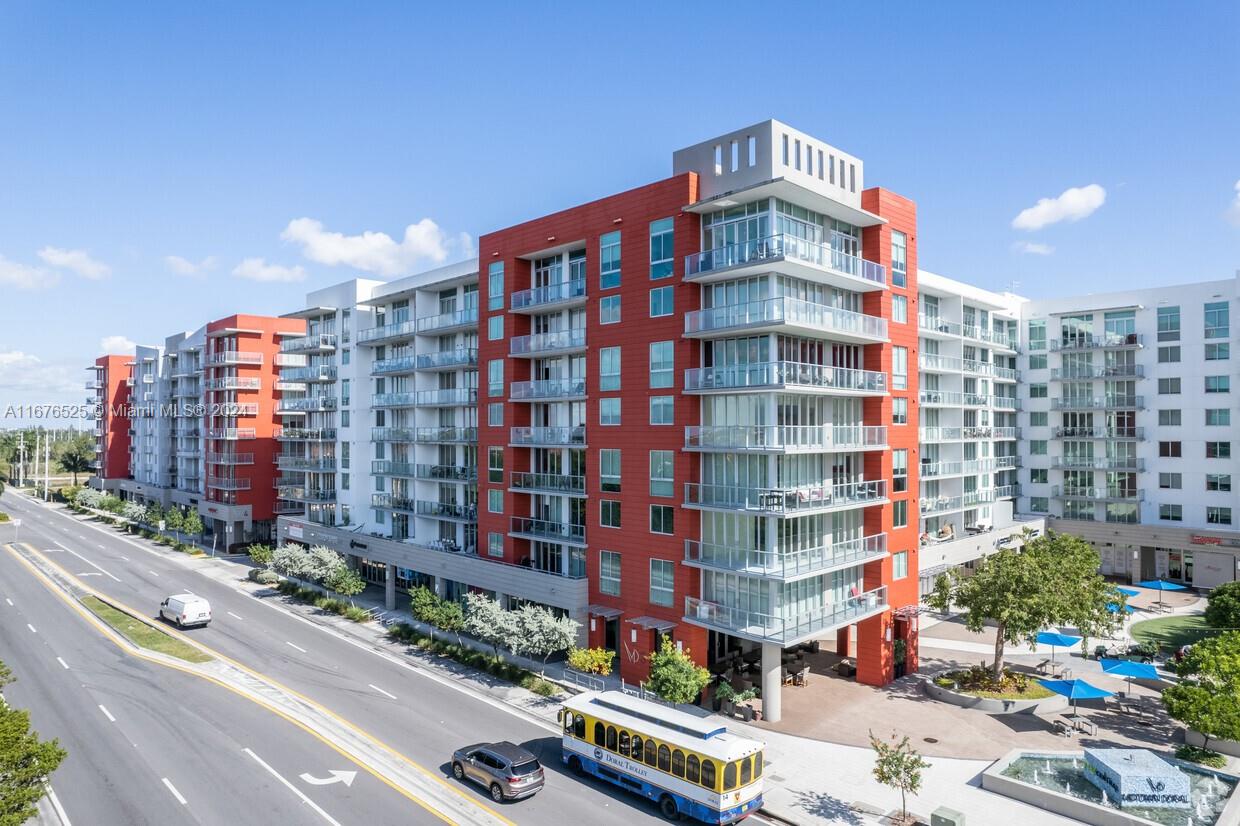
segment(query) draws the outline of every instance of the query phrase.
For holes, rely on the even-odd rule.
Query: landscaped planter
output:
[[[1207,748],[1204,736],[1198,732],[1191,729],[1185,729],[1185,743],[1191,746],[1204,747],[1216,752],[1235,757],[1240,757],[1240,742],[1211,738]]]
[[[977,710],[984,713],[993,714],[1022,713],[1039,714],[1059,712],[1068,708],[1068,699],[1058,695],[1042,699],[1016,700],[984,698],[936,685],[931,678],[922,676],[921,681],[926,694],[934,699],[964,708]]]

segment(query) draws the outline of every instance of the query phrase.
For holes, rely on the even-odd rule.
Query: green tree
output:
[[[174,506],[169,508],[165,516],[165,523],[166,529],[174,531],[178,542],[180,541],[180,535],[185,526],[185,516],[183,511],[178,507]]]
[[[346,565],[341,565],[330,573],[324,584],[328,590],[349,599],[352,606],[352,598],[365,590],[366,583],[358,573]]]
[[[601,648],[571,648],[568,653],[567,660],[569,667],[577,671],[588,674],[610,675],[612,669],[612,663],[616,653],[612,650]]]
[[[64,471],[72,473],[74,486],[78,485],[78,474],[92,472],[95,458],[95,446],[94,439],[90,434],[82,433],[57,443],[56,460],[59,465]]]
[[[143,516],[143,521],[148,525],[158,529],[160,521],[164,518],[164,514],[163,510],[158,503],[152,503],[146,509]]]
[[[1170,716],[1203,735],[1207,749],[1210,739],[1240,740],[1240,631],[1231,631],[1195,644],[1177,667],[1181,681],[1163,691],[1162,699]]]
[[[1077,627],[1084,636],[1097,636],[1114,627],[1118,615],[1107,610],[1108,603],[1124,604],[1124,597],[1099,575],[1100,557],[1090,545],[1072,535],[1049,533],[1026,541],[1021,548],[1003,549],[979,561],[968,577],[957,568],[939,577],[925,602],[937,611],[948,612],[953,606],[965,611],[964,622],[969,631],[982,632],[990,622],[996,626],[993,672],[996,677],[1002,676],[1005,645],[1025,642],[1034,646],[1037,633],[1050,625]]]
[[[499,650],[501,646],[511,650],[514,646],[518,630],[513,612],[504,610],[499,602],[479,592],[470,592],[465,596],[464,627],[466,632],[483,642],[492,646],[495,657],[499,660]]]
[[[273,554],[273,549],[268,545],[260,543],[253,543],[247,548],[247,552],[253,562],[265,568],[270,568]]]
[[[527,605],[515,613],[518,629],[516,653],[541,659],[543,663],[542,673],[550,656],[568,649],[574,644],[580,627],[579,623],[566,617],[560,617],[546,607]]]
[[[182,530],[188,535],[192,537],[200,537],[203,532],[204,528],[201,518],[198,512],[195,508],[189,508],[185,513],[182,522]]]
[[[20,826],[36,816],[36,805],[46,792],[45,781],[67,755],[56,740],[41,741],[37,733],[31,730],[28,712],[10,707],[0,698],[0,826]],[[12,675],[4,664],[0,662],[0,688],[13,680]]]
[[[1204,617],[1208,625],[1214,628],[1225,629],[1240,629],[1240,581],[1232,581],[1221,585],[1212,590],[1208,597],[1208,604],[1204,613]]]
[[[705,668],[699,666],[691,659],[689,650],[678,650],[669,638],[664,638],[661,648],[649,656],[650,670],[647,686],[665,700],[675,703],[692,703],[711,679],[710,672]]]
[[[875,753],[875,764],[873,768],[873,775],[877,781],[886,786],[899,790],[901,797],[901,818],[904,823],[909,823],[906,798],[908,793],[916,794],[920,790],[923,780],[923,771],[932,765],[913,748],[907,735],[896,741],[894,731],[890,743],[877,738],[870,730],[870,743]]]

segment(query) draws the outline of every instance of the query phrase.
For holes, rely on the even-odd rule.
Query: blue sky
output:
[[[1014,283],[1029,296],[1230,277],[1240,265],[1240,216],[1233,212],[1240,175],[1240,4],[1203,2],[1181,7],[1140,3],[924,4],[716,3],[627,5],[575,4],[246,3],[136,4],[13,2],[0,3],[0,405],[84,398],[82,369],[109,335],[147,343],[235,310],[276,313],[296,308],[306,291],[356,275],[387,275],[466,257],[469,237],[668,175],[674,149],[768,117],[777,117],[865,159],[868,184],[887,186],[919,202],[921,266],[996,290]],[[1093,185],[1106,191],[1101,207],[1086,189],[1082,217],[1028,230],[1013,228],[1013,218],[1042,199]],[[349,237],[386,232],[391,245]],[[408,225],[421,227],[401,245]]]

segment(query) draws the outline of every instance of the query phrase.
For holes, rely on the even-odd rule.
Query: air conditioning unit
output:
[[[963,813],[945,807],[941,807],[932,813],[931,818],[931,826],[965,826],[965,817]]]

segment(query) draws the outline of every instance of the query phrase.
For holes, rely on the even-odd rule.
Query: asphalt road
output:
[[[0,500],[3,509],[22,521],[20,540],[48,553],[50,560],[133,608],[157,613],[159,601],[170,594],[188,590],[211,601],[214,620],[209,627],[188,632],[223,654],[313,700],[427,769],[448,777],[447,759],[455,748],[479,741],[512,740],[534,751],[548,768],[548,786],[534,798],[497,807],[500,814],[521,825],[589,821],[594,826],[660,820],[656,809],[647,802],[607,786],[576,778],[560,770],[558,733],[459,684],[341,638],[267,600],[257,599],[187,567],[183,561],[130,544],[109,529],[97,529],[7,491]],[[27,572],[21,583],[21,598],[49,603],[55,599]],[[403,798],[385,817],[399,811],[407,823],[424,814]],[[390,819],[348,816],[339,819],[342,824],[395,822]],[[53,783],[71,817],[73,812],[58,773]],[[15,531],[11,526],[0,526],[0,543],[13,541]],[[23,623],[3,622],[7,636],[26,630]],[[485,801],[485,790],[461,785],[463,793]],[[240,697],[224,699],[230,709],[247,704]],[[130,805],[144,807],[148,799],[141,794]],[[244,807],[249,795],[238,795],[239,806]],[[294,776],[313,767],[287,770]]]

